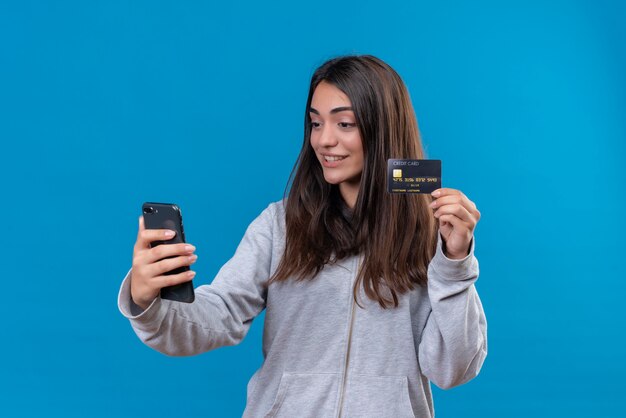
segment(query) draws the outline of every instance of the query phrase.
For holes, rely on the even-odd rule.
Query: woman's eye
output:
[[[356,126],[356,123],[343,122],[339,122],[338,125],[342,128],[351,128]]]
[[[311,123],[312,128],[314,128],[314,129],[319,127],[321,124],[319,122],[313,121]]]

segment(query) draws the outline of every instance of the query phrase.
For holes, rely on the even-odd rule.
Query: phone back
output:
[[[152,248],[159,245],[168,244],[185,243],[184,228],[182,220],[182,213],[177,205],[169,203],[163,203],[145,202],[142,207],[145,229],[168,229],[176,231],[176,235],[172,239],[168,240],[155,241],[150,244]],[[194,301],[193,283],[190,281],[176,285],[162,288],[161,291],[161,298],[166,299],[189,303]],[[184,266],[165,273],[167,275],[178,274],[189,270],[189,266]]]

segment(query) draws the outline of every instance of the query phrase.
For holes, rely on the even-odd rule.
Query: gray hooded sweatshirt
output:
[[[478,262],[474,255],[474,239],[468,256],[459,260],[448,259],[442,252],[442,238],[438,237],[437,250],[428,267],[428,284],[399,296],[398,308],[383,309],[359,290],[360,308],[353,300],[353,286],[361,259],[357,255],[325,266],[314,279],[302,281],[290,280],[266,285],[283,255],[285,244],[285,213],[282,201],[271,204],[250,224],[234,255],[221,269],[211,284],[197,287],[195,302],[187,304],[156,298],[144,312],[133,304],[130,295],[131,270],[126,276],[119,291],[118,306],[140,339],[155,350],[171,356],[187,356],[238,343],[244,338],[253,320],[262,310],[266,309],[263,339],[263,364],[249,380],[244,417],[306,417],[381,418],[435,417],[429,380],[441,388],[450,388],[467,382],[478,374],[487,354],[486,321],[481,303],[474,284],[478,276]]]

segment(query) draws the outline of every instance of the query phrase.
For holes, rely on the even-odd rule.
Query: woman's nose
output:
[[[326,125],[327,126],[324,126],[319,139],[319,144],[322,146],[327,147],[331,147],[335,146],[338,143],[337,139],[333,133],[330,126]]]

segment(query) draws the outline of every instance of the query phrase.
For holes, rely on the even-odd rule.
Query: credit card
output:
[[[404,159],[388,159],[388,193],[430,193],[437,189],[441,188],[441,160],[426,160]]]

